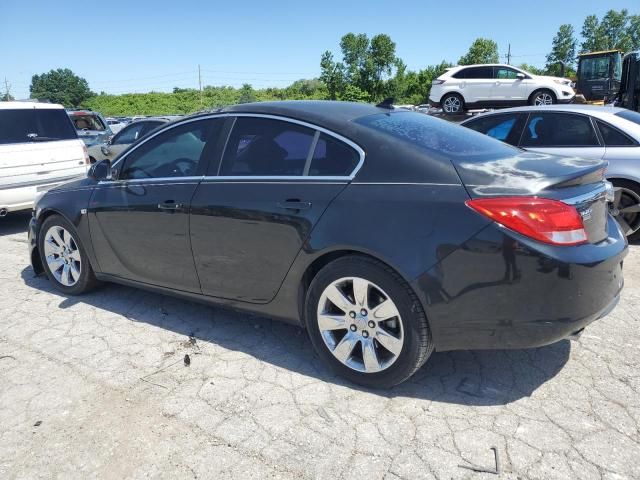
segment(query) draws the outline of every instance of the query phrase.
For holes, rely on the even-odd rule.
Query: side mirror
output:
[[[516,76],[517,79],[522,80],[526,78],[525,74],[521,73],[517,73]]]
[[[106,159],[100,161],[93,164],[89,170],[87,175],[88,177],[98,181],[103,180],[107,180],[111,178],[111,164],[110,160]]]

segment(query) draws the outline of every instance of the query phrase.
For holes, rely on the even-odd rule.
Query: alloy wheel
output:
[[[543,105],[552,105],[553,103],[553,99],[552,95],[546,92],[542,92],[538,94],[537,94],[535,98],[534,99],[534,105],[538,106]]]
[[[443,105],[443,110],[447,113],[455,113],[459,112],[462,106],[461,99],[456,96],[449,96],[444,100]]]
[[[631,235],[640,229],[640,195],[630,189],[622,187],[615,187],[615,193],[614,200],[611,212],[619,224],[624,234],[627,236]]]
[[[380,287],[365,279],[357,277],[346,277],[336,280],[327,286],[320,297],[317,310],[317,322],[323,341],[335,358],[348,367],[359,372],[372,373],[383,371],[392,365],[397,359],[403,348],[404,336],[402,320],[399,311],[392,299]]]
[[[73,236],[64,228],[60,226],[54,225],[47,230],[44,240],[44,253],[46,260],[47,266],[57,281],[64,286],[70,287],[76,284],[80,277],[82,269],[82,261],[79,248]]]

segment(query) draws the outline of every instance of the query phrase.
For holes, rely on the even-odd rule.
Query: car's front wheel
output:
[[[413,291],[399,275],[387,266],[368,257],[349,256],[337,259],[320,270],[311,283],[306,298],[305,312],[306,324],[313,344],[320,357],[338,374],[354,382],[370,387],[387,388],[406,380],[427,360],[433,349],[431,335],[423,309]]]
[[[464,100],[459,94],[451,93],[444,96],[441,101],[442,108],[444,113],[451,114],[458,114],[464,112]]]
[[[529,100],[529,104],[536,106],[547,105],[551,105],[557,103],[557,100],[555,95],[552,91],[544,89],[546,90],[541,90],[534,92],[531,96]]]
[[[60,215],[53,215],[45,219],[39,230],[38,239],[38,247],[46,275],[56,288],[66,294],[74,295],[82,293],[95,287],[97,282],[83,246],[74,226]]]

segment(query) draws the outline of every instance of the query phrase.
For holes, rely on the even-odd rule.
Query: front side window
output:
[[[524,129],[522,136],[521,147],[579,147],[600,146],[594,129],[589,118],[585,116],[579,115],[559,113],[532,113],[529,117],[527,124]]]
[[[130,153],[124,160],[124,165],[118,177],[120,179],[138,179],[194,176],[197,172],[206,143],[216,128],[221,126],[221,120],[203,120],[191,122],[174,127],[152,138]]]
[[[518,140],[515,127],[518,119],[518,114],[504,114],[502,115],[491,115],[484,117],[480,117],[465,124],[464,126],[485,134],[502,141],[516,145]]]
[[[319,136],[309,170],[308,174],[311,176],[349,176],[358,164],[360,157],[357,151],[343,142],[323,133]]]
[[[65,111],[61,109],[14,109],[0,110],[0,144],[7,144],[43,141],[52,141],[76,139],[77,135]]]
[[[144,127],[144,122],[140,122],[126,127],[113,138],[112,143],[114,145],[125,145],[132,144],[142,136],[141,134]]]
[[[605,145],[610,147],[617,146],[636,146],[636,143],[630,138],[628,136],[617,129],[601,121],[597,121],[598,127],[603,138]]]
[[[316,130],[289,122],[272,119],[248,117],[238,117],[226,145],[221,172],[221,176],[302,176]]]
[[[504,67],[496,67],[496,78],[501,79],[517,79],[517,74],[520,73],[512,69]]]

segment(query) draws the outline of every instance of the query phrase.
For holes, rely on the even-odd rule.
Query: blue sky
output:
[[[456,62],[476,37],[490,37],[498,43],[501,55],[506,53],[510,42],[514,64],[527,63],[542,66],[560,23],[571,23],[579,33],[584,17],[592,13],[601,16],[606,10],[627,8],[632,13],[640,13],[637,0],[610,0],[604,1],[577,0],[549,1],[496,0],[480,2],[450,1],[371,1],[327,0],[320,2],[270,0],[261,2],[250,0],[230,2],[179,0],[106,0],[82,3],[66,0],[4,0],[0,13],[0,91],[4,92],[4,78],[10,83],[12,94],[18,98],[27,98],[31,75],[66,66],[86,79],[93,90],[111,93],[155,91],[169,91],[174,87],[198,87],[198,64],[201,64],[204,85],[240,85],[246,82],[257,88],[268,86],[285,86],[297,79],[318,76],[321,52],[328,49],[338,53],[340,36],[348,32],[374,34],[387,32],[396,43],[398,55],[414,70],[444,60]]]

